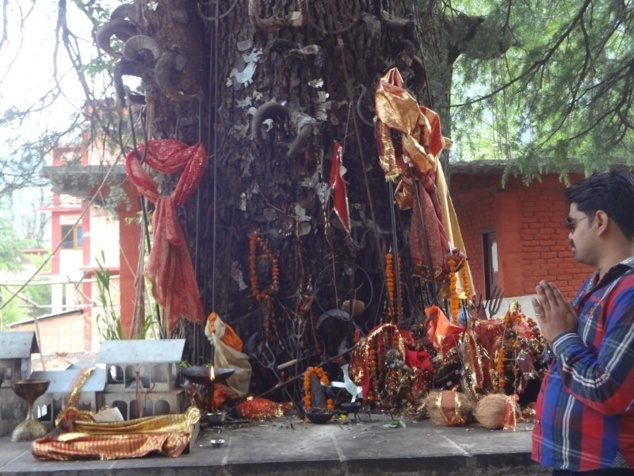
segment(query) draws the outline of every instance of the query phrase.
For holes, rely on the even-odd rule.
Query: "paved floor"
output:
[[[271,421],[247,423],[229,423],[219,429],[203,427],[187,453],[177,458],[155,457],[110,461],[43,462],[35,459],[30,452],[30,443],[12,443],[8,436],[0,437],[0,475],[47,475],[52,473],[80,476],[97,474],[123,476],[131,475],[140,476],[171,475],[187,476],[210,475],[235,476],[262,474],[289,475],[365,475],[382,474],[405,475],[459,475],[464,476],[487,475],[545,475],[551,473],[530,461],[530,425],[520,424],[516,432],[487,430],[476,424],[459,428],[438,427],[429,420],[415,421],[405,420],[406,427],[395,428],[385,427],[393,420],[387,415],[360,415],[357,423],[341,423],[333,421],[322,425],[306,423],[295,417],[286,417]],[[214,449],[209,442],[214,438],[225,438],[225,444]]]

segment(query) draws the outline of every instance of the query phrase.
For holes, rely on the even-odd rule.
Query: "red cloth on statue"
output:
[[[413,368],[417,368],[421,370],[426,370],[430,372],[434,372],[434,368],[432,363],[430,354],[424,350],[406,350],[406,364]]]
[[[426,370],[430,372],[434,372],[434,369],[429,352],[425,350],[416,350],[412,348],[414,345],[414,339],[411,333],[405,330],[399,329],[400,332],[405,344],[405,362],[408,366],[422,370]]]
[[[185,239],[177,217],[177,207],[183,204],[200,182],[206,167],[208,159],[206,152],[201,144],[190,146],[176,140],[165,139],[148,141],[145,164],[158,171],[169,174],[183,171],[181,176],[172,194],[168,196],[160,195],[157,185],[141,164],[138,157],[143,155],[145,147],[140,145],[137,153],[131,151],[126,158],[126,170],[129,177],[140,193],[155,204],[153,223],[153,244],[145,270],[152,284],[153,295],[164,311],[164,323],[169,331],[173,330],[181,316],[201,325],[204,321],[204,314],[194,270]]]

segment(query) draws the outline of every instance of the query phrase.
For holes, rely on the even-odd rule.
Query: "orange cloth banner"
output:
[[[443,357],[451,350],[457,346],[461,334],[465,328],[452,324],[439,307],[435,305],[425,309],[426,316],[425,325],[427,328],[427,336],[436,350],[440,351]]]

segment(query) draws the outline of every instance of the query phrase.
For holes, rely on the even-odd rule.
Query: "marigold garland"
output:
[[[387,316],[389,320],[393,320],[395,316],[396,300],[395,285],[394,266],[393,253],[387,253],[385,258],[386,268],[386,276],[388,304],[387,312]]]
[[[465,260],[460,270],[462,283],[464,291],[465,297],[468,301],[471,301],[472,293],[470,279],[468,270],[468,266],[466,260]]]
[[[311,376],[314,372],[318,376],[321,383],[325,386],[329,385],[329,380],[325,372],[322,368],[318,367],[309,367],[305,370],[303,383],[304,391],[304,406],[307,412],[312,409],[311,384]],[[331,399],[327,399],[326,404],[326,410],[330,411],[334,410],[334,401]]]
[[[542,336],[541,332],[537,323],[534,319],[529,317],[527,319],[527,323],[534,335],[534,349],[537,355],[542,355],[544,350],[544,340]]]
[[[387,293],[387,314],[386,312],[387,321],[392,322],[396,319],[397,323],[402,319],[403,311],[401,303],[403,302],[402,285],[400,288],[400,293],[397,295],[395,283],[397,278],[402,284],[402,261],[401,257],[397,257],[398,269],[398,277],[396,277],[394,255],[391,253],[387,253],[385,257]]]
[[[397,257],[399,275],[398,278],[401,284],[399,289],[400,293],[399,293],[397,302],[398,306],[397,312],[398,316],[398,322],[399,324],[403,317],[403,307],[402,303],[404,302],[403,290],[404,288],[403,281],[404,283],[403,276],[403,268],[402,259],[399,255],[398,259]]]
[[[502,345],[498,350],[496,354],[496,365],[497,381],[495,386],[500,393],[505,393],[506,384],[505,373],[505,369],[506,351]]]
[[[451,316],[454,324],[459,325],[458,315],[459,313],[459,299],[457,291],[457,284],[456,263],[455,259],[452,258],[448,260],[449,271],[450,285],[450,302]]]
[[[261,302],[276,293],[279,288],[279,264],[277,258],[274,256],[265,240],[261,237],[256,230],[250,236],[250,244],[249,248],[250,252],[249,258],[250,270],[250,277],[251,291],[254,298],[259,302]],[[264,289],[260,290],[257,273],[257,255],[258,247],[261,252],[261,258],[271,262],[271,283]]]
[[[374,329],[365,339],[361,347],[369,381],[369,388],[364,395],[364,401],[376,404],[382,408],[389,408],[393,403],[401,388],[402,370],[398,369],[391,376],[386,364],[386,358],[391,349],[397,350],[399,355],[403,360],[406,353],[405,341],[396,324],[392,323],[386,323]]]
[[[502,320],[504,331],[503,337],[507,335],[513,340],[508,342],[503,339],[496,354],[496,362],[495,369],[497,376],[497,380],[494,384],[494,388],[500,393],[506,393],[506,378],[505,374],[507,357],[510,351],[512,360],[513,352],[516,354],[522,349],[522,343],[513,330],[514,326],[522,321],[523,317],[522,313],[509,309]],[[516,387],[519,368],[514,367],[515,378],[513,382],[514,387]]]
[[[521,313],[517,312],[507,312],[504,317],[503,321],[506,327],[510,330],[516,323],[520,323],[521,322],[523,317]]]

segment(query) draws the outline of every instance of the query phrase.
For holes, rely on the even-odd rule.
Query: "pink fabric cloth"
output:
[[[429,280],[443,281],[446,277],[445,260],[450,251],[443,215],[435,183],[435,172],[429,171],[422,176],[419,181],[419,192],[422,215],[425,225],[425,238],[424,238],[420,221],[420,215],[416,205],[414,205],[409,236],[410,253],[415,273]],[[428,243],[432,264],[428,263],[427,254],[424,240]]]

